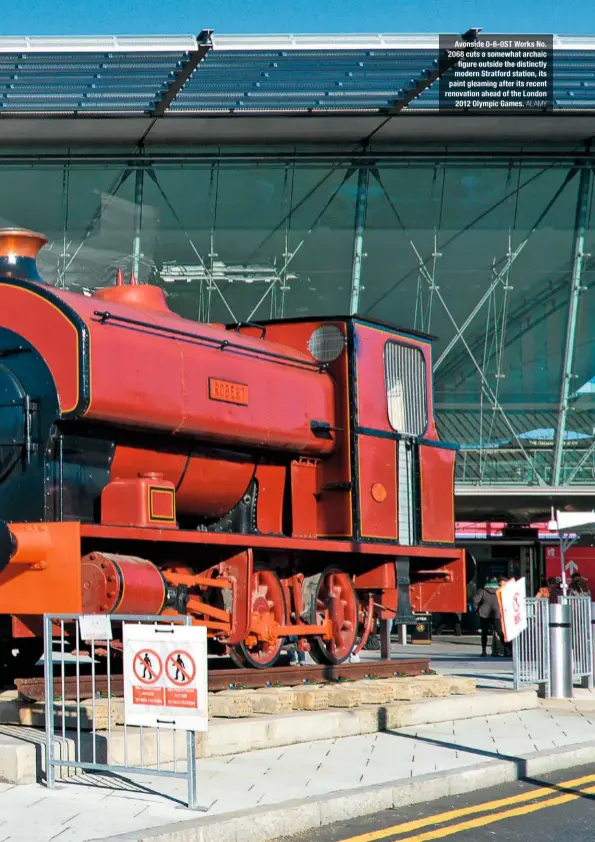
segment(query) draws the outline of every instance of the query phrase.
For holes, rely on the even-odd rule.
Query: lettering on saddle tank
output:
[[[213,400],[247,406],[249,401],[249,390],[247,385],[243,384],[225,381],[214,378],[209,378],[209,397]]]

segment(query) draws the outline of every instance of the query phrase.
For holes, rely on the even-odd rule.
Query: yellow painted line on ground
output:
[[[557,789],[575,787],[594,782],[595,774],[557,783],[549,787],[540,788],[525,793],[454,810],[399,824],[390,827],[344,839],[340,842],[375,842],[394,835],[398,835],[478,813],[492,811],[515,804],[545,798]],[[399,840],[401,842],[421,842],[421,836]],[[540,809],[546,806],[556,806],[548,802],[544,804],[530,805]],[[573,799],[581,796],[571,793],[560,797]],[[484,823],[488,823],[499,819],[491,816],[485,817]],[[469,828],[458,826],[458,830],[469,829],[474,826],[470,823],[463,824],[470,824]],[[594,787],[583,791],[587,793],[595,791]],[[423,838],[440,838],[428,836],[424,834]]]
[[[582,795],[573,793],[554,797],[548,800],[530,804],[463,822],[415,835],[401,838],[399,842],[426,842],[439,839],[461,832],[489,825],[499,821],[525,815],[544,809],[564,804],[580,798]],[[580,791],[587,794],[595,793],[595,786]]]

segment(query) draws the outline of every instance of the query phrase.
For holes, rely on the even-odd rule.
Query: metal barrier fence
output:
[[[572,658],[572,675],[574,683],[580,681],[583,687],[593,688],[593,638],[591,616],[591,596],[567,596],[559,598],[559,602],[570,606],[571,612]]]
[[[519,690],[522,686],[539,684],[545,697],[549,697],[551,692],[550,673],[549,609],[549,600],[539,598],[527,598],[526,602],[527,620],[527,627],[513,642],[513,669],[514,689]]]
[[[196,752],[196,736],[194,731],[143,727],[133,728],[125,724],[123,699],[113,696],[114,685],[122,679],[112,674],[110,641],[91,640],[89,657],[81,653],[81,639],[80,618],[76,615],[44,615],[45,725],[46,786],[55,787],[56,767],[70,768],[75,775],[78,770],[135,775],[161,776],[187,779],[187,801],[189,809],[197,809]],[[135,623],[168,626],[178,624],[191,625],[190,617],[177,617],[112,615],[111,623]],[[105,672],[99,670],[96,658],[104,646],[105,656]],[[67,692],[76,696],[76,704],[66,702]],[[59,675],[55,678],[55,657],[59,662]],[[72,644],[73,654],[67,652],[66,643]],[[59,654],[54,649],[55,641],[59,646]],[[57,720],[59,735],[55,734]],[[120,731],[115,725],[124,725]],[[57,627],[58,635],[52,633]]]

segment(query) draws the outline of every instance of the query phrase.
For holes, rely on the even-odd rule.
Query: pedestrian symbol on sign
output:
[[[152,663],[150,659],[149,653],[145,653],[142,660],[144,664],[143,671],[142,679],[149,678],[153,678],[154,674],[152,671]]]
[[[166,671],[169,678],[173,683],[180,686],[189,684],[193,682],[196,675],[196,665],[194,660],[188,652],[183,650],[177,650],[168,654],[166,665]]]
[[[161,659],[158,653],[151,649],[143,649],[136,652],[133,662],[133,670],[137,679],[143,683],[148,684],[153,684],[158,681],[161,676],[163,667]]]
[[[513,599],[513,606],[514,624],[520,624],[522,620],[521,609],[521,601],[519,593],[515,593]]]
[[[185,668],[184,662],[180,653],[178,653],[176,659],[175,657],[175,662],[178,666],[175,672],[176,672],[175,679],[178,680],[184,681],[186,677],[186,673],[184,672]]]

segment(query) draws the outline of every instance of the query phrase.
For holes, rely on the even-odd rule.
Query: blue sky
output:
[[[206,0],[202,3],[189,0],[25,0],[6,1],[3,9],[0,35],[164,34],[197,34],[202,28],[212,28],[222,33],[411,32],[458,32],[478,25],[490,33],[522,33],[595,34],[595,3],[591,0],[578,0],[563,3],[559,0],[314,0]]]

